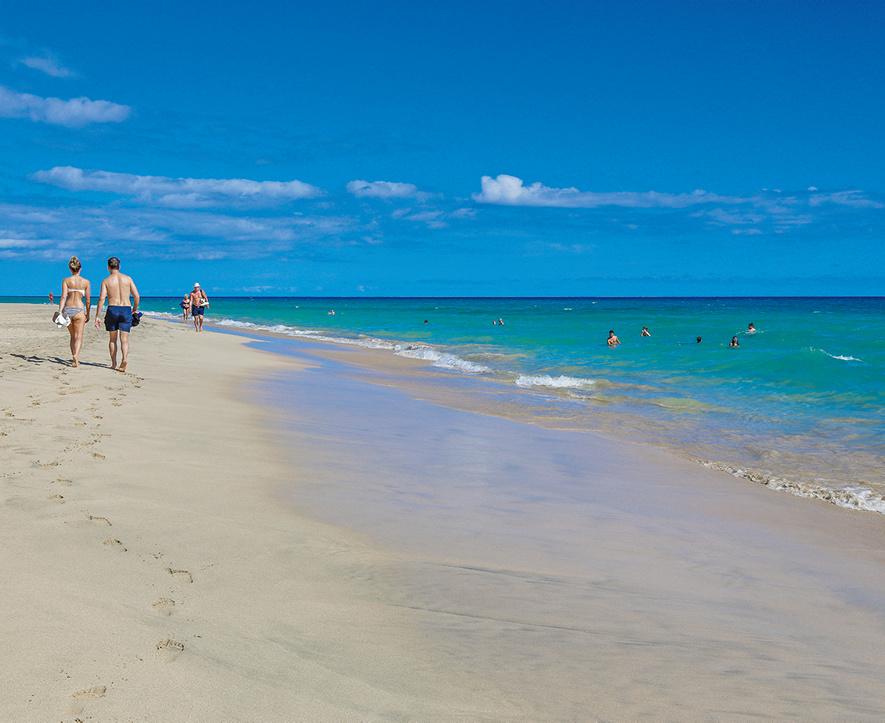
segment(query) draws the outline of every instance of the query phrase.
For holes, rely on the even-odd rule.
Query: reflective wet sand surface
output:
[[[334,352],[308,345],[271,342],[261,345],[309,360],[309,370],[278,376],[254,391],[277,412],[276,433],[291,451],[292,477],[280,492],[288,501],[322,520],[354,530],[390,554],[389,563],[355,571],[371,593],[404,610],[435,652],[434,667],[470,676],[478,690],[510,702],[521,715],[540,718],[740,718],[758,715],[785,718],[881,718],[885,713],[885,529],[879,516],[780,494],[698,466],[657,449],[582,432],[559,430],[443,405],[446,377],[423,389],[404,368],[367,368],[371,355]]]

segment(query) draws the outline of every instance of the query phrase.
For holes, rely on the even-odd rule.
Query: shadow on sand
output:
[[[72,367],[71,361],[56,357],[46,357],[13,353],[9,355],[34,364],[53,363],[68,367]],[[110,368],[108,365],[81,361],[79,366],[90,366],[102,368]]]

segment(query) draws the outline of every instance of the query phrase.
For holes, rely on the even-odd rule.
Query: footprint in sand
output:
[[[53,494],[48,497],[48,499],[52,500],[61,504],[65,503],[65,499],[63,495],[59,494]]]
[[[77,700],[81,700],[96,699],[104,697],[106,694],[107,690],[106,686],[100,685],[74,692],[71,697]]]
[[[38,460],[33,461],[33,466],[38,467],[36,468],[46,469],[60,466],[61,463],[58,461],[47,462],[43,463]]]
[[[152,607],[162,615],[169,616],[173,613],[176,603],[175,601],[169,598],[161,598],[152,603]]]
[[[107,526],[112,526],[112,525],[109,519],[103,516],[95,516],[90,514],[86,517],[91,521],[103,524]]]
[[[62,486],[69,487],[73,485],[72,480],[63,478],[58,478],[53,480],[52,484],[60,485]]]
[[[167,572],[171,575],[176,577],[180,577],[186,580],[190,583],[193,583],[193,577],[191,573],[187,570],[181,569],[175,569],[171,568],[167,568]]]
[[[92,452],[92,457],[99,460],[105,460],[106,456],[103,454],[95,452]]]
[[[125,552],[127,551],[127,548],[123,545],[121,541],[115,538],[108,538],[103,541],[104,545],[112,547],[120,551]]]
[[[184,644],[173,639],[166,639],[157,643],[155,647],[161,657],[168,661],[174,660],[185,648]]]

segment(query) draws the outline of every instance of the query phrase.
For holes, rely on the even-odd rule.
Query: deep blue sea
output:
[[[206,322],[386,349],[400,355],[423,359],[454,374],[467,374],[513,385],[514,389],[584,405],[589,425],[612,429],[620,418],[644,440],[678,447],[736,474],[802,494],[827,495],[829,489],[845,495],[831,501],[885,512],[883,461],[885,388],[885,298],[212,298]],[[178,314],[178,298],[154,298],[143,301],[144,310]],[[605,341],[612,329],[623,343],[611,349]],[[644,325],[652,336],[639,336]],[[735,335],[740,347],[728,346]],[[747,333],[751,321],[758,331]]]

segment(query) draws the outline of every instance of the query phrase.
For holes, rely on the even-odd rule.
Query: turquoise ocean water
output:
[[[829,497],[836,503],[885,512],[883,460],[885,433],[885,298],[494,298],[395,298],[214,298],[206,320],[233,328],[261,330],[367,346],[422,359],[451,372],[508,384],[525,394],[545,396],[579,410],[589,426],[613,430],[620,427],[646,441],[675,446],[737,475],[802,494]],[[178,299],[152,298],[142,303],[145,310],[176,314]],[[609,328],[624,342],[614,350],[605,345]],[[727,346],[733,334],[739,336],[740,348]],[[641,326],[649,326],[652,337],[640,337]],[[747,334],[750,321],[759,331]]]

